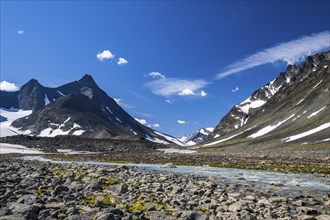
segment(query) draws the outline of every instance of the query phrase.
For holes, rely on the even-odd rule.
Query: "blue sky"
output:
[[[91,74],[99,85],[103,89],[112,97],[117,99],[128,113],[158,130],[177,137],[195,131],[202,127],[216,126],[222,117],[229,111],[232,106],[244,100],[255,90],[273,79],[286,68],[287,63],[299,63],[304,56],[329,49],[330,43],[330,1],[182,1],[178,2],[146,1],[109,2],[105,1],[1,1],[1,73],[2,89],[8,88],[12,84],[3,84],[3,80],[21,86],[32,78],[36,78],[45,86],[54,87],[79,79],[85,74]]]

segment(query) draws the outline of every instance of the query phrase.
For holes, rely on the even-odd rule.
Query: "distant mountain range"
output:
[[[206,127],[208,128],[203,128],[191,134],[182,136],[178,140],[185,144],[186,146],[190,146],[195,145],[201,143],[206,140],[209,134],[213,132],[214,128],[210,127]]]
[[[0,91],[0,111],[1,136],[24,134],[40,136],[75,135],[94,138],[106,138],[147,139],[158,143],[184,145],[196,145],[203,148],[220,148],[241,149],[279,148],[293,146],[313,147],[330,142],[330,52],[328,51],[308,57],[300,66],[291,65],[274,80],[253,92],[251,96],[242,102],[236,105],[223,117],[215,128],[203,128],[196,132],[178,139],[154,130],[139,123],[124,110],[96,84],[92,76],[86,75],[81,79],[56,88],[43,87],[37,80],[33,79],[21,87],[20,91],[14,92]]]
[[[234,106],[220,121],[212,133],[208,136],[207,141],[200,146],[204,147],[227,147],[235,149],[244,148],[258,149],[264,147],[270,147],[279,148],[287,146],[301,145],[315,145],[317,143],[321,144],[325,142],[329,143],[330,139],[330,72],[329,68],[330,64],[330,52],[328,51],[306,58],[308,59],[297,67],[294,65],[289,65],[284,73],[280,73],[278,77],[266,85],[257,90],[249,97],[239,104]]]
[[[19,91],[13,92],[0,91],[0,102],[2,121],[7,123],[2,124],[1,129],[2,136],[20,134],[25,134],[41,136],[74,135],[96,138],[145,138],[155,142],[167,144],[172,143],[184,145],[171,136],[156,131],[139,123],[117,104],[115,100],[107,95],[103,90],[98,87],[91,75],[86,75],[79,80],[72,82],[56,88],[50,88],[42,86],[37,80],[33,79],[23,85]],[[18,112],[5,110],[7,109],[21,109]]]

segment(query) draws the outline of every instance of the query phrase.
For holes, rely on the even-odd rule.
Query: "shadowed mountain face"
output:
[[[12,123],[13,126],[21,130],[30,131],[30,134],[42,136],[71,135],[81,135],[89,137],[102,138],[119,137],[133,138],[146,137],[156,142],[171,143],[168,139],[163,136],[158,134],[153,130],[139,123],[125,111],[110,97],[102,90],[98,86],[90,75],[86,75],[78,81],[72,82],[56,88],[48,88],[41,85],[35,80],[31,80],[20,88],[22,89],[17,92],[2,92],[0,106],[6,108],[12,107],[24,110],[31,110],[34,112],[27,117],[21,118]]]
[[[280,146],[298,144],[305,144],[325,141],[329,140],[330,128],[330,83],[329,79],[330,75],[330,53],[329,51],[306,58],[308,59],[298,67],[289,65],[286,71],[279,74],[279,76],[271,82],[257,90],[248,98],[240,104],[234,106],[227,115],[224,116],[214,130],[208,137],[208,140],[202,145],[206,147],[227,146],[237,146],[246,147],[259,145],[260,147],[265,146]]]

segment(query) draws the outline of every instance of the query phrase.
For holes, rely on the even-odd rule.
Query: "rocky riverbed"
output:
[[[73,163],[62,164],[36,161],[26,161],[6,156],[1,156],[0,161],[0,219],[150,219],[315,219],[319,220],[330,219],[330,194],[324,193],[319,197],[307,192],[291,198],[288,194],[282,193],[280,185],[271,185],[265,190],[256,189],[247,182],[228,183],[214,180],[213,178],[160,172],[144,172],[134,167],[116,166],[85,165]]]

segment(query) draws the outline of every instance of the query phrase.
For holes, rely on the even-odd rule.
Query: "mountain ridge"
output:
[[[18,92],[1,92],[2,97],[11,97],[10,101],[2,102],[7,99],[1,99],[0,107],[7,108],[16,108],[24,110],[32,110],[32,114],[16,120],[11,124],[16,130],[29,131],[31,135],[47,136],[66,135],[79,135],[98,138],[111,138],[119,136],[127,137],[144,138],[157,142],[167,143],[174,143],[166,137],[174,138],[168,135],[160,135],[154,130],[139,123],[121,107],[97,85],[92,76],[86,74],[79,80],[71,82],[55,88],[50,88],[42,86],[37,80],[33,79],[24,84]],[[175,143],[180,145],[180,142]]]
[[[326,51],[307,58],[305,62],[301,63],[298,67],[291,65],[274,80],[259,89],[255,90],[246,100],[234,106],[220,121],[203,146],[206,147],[223,147],[227,146],[238,147],[259,146],[264,144],[266,146],[283,146],[291,143],[285,143],[286,138],[291,136],[300,134],[305,135],[304,132],[313,132],[314,129],[330,122],[329,108],[330,104],[329,93],[329,81],[330,52]],[[324,129],[295,140],[293,143],[305,143],[309,140],[320,141],[329,137],[330,128],[326,127]]]

